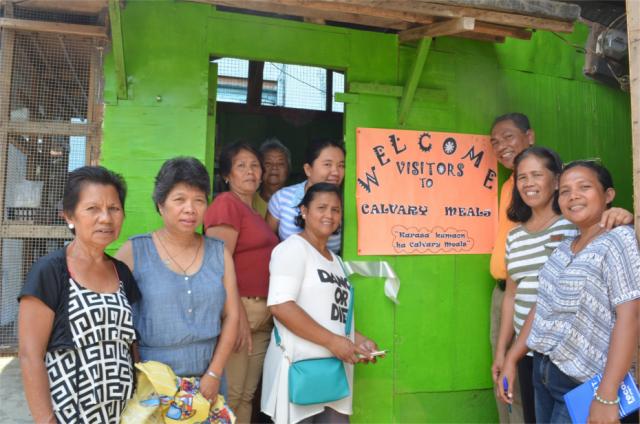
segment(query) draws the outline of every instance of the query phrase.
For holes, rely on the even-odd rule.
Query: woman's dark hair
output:
[[[315,139],[310,142],[307,146],[305,152],[305,164],[312,166],[314,161],[318,158],[323,150],[328,147],[334,147],[340,149],[346,156],[346,153],[343,142],[338,140],[330,139]]]
[[[298,209],[302,206],[308,208],[312,201],[313,201],[317,194],[324,193],[334,193],[338,198],[342,205],[342,199],[341,192],[339,187],[333,184],[324,182],[320,182],[315,184],[308,188],[303,198],[298,205]],[[295,225],[301,228],[305,229],[305,221],[302,217],[302,213],[299,212],[294,221]],[[334,233],[335,234],[339,232],[339,227]]]
[[[69,173],[63,192],[62,209],[67,215],[72,215],[76,208],[79,201],[80,194],[85,186],[88,183],[112,186],[116,189],[121,205],[124,210],[127,187],[125,182],[122,176],[101,166],[83,166]]]
[[[554,176],[559,176],[562,171],[562,160],[556,152],[548,148],[536,146],[532,146],[519,153],[514,159],[514,173],[513,171],[514,185],[512,195],[512,200],[507,212],[507,216],[511,221],[523,223],[529,220],[532,215],[532,210],[523,200],[517,188],[518,167],[521,162],[528,157],[533,156],[542,160],[546,168],[553,173]],[[557,214],[561,214],[558,202],[558,192],[556,189],[553,196],[552,205],[553,211]]]
[[[223,147],[219,155],[218,164],[218,169],[221,176],[225,179],[230,174],[235,156],[243,150],[247,151],[255,155],[262,167],[261,154],[250,144],[244,141],[238,141]]]
[[[569,170],[576,167],[583,167],[592,170],[596,175],[599,182],[605,191],[610,188],[614,188],[613,178],[607,168],[595,160],[577,160],[569,163],[564,167],[560,175],[561,176]],[[611,207],[611,201],[607,205],[606,204],[607,208]]]
[[[191,157],[178,157],[167,160],[156,175],[154,189],[152,196],[157,211],[159,212],[159,205],[164,204],[168,195],[177,184],[183,183],[200,190],[204,193],[208,201],[210,190],[210,180],[208,172],[204,165],[198,159]]]
[[[526,132],[531,129],[530,123],[528,118],[525,114],[514,112],[515,113],[510,113],[499,116],[495,119],[491,127],[492,130],[498,123],[506,121],[512,121],[518,129],[519,128],[522,132]]]

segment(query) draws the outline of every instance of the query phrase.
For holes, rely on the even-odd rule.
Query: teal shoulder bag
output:
[[[290,402],[295,404],[304,405],[332,402],[350,396],[350,390],[344,364],[341,360],[335,357],[328,358],[314,358],[291,362],[288,375],[289,397]],[[345,326],[345,335],[349,337],[352,325],[354,290],[350,285],[350,301]],[[284,350],[277,328],[274,326],[274,335],[276,343]]]

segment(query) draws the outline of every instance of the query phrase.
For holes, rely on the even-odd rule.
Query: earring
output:
[[[68,223],[68,228],[71,230],[73,230],[75,227],[73,223]]]
[[[302,218],[305,219],[306,219],[306,215],[304,214],[302,214]]]
[[[224,179],[225,184],[228,184],[229,182],[229,180],[228,179]]]

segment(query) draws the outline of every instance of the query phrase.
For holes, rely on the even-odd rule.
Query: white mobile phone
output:
[[[387,350],[380,350],[378,351],[374,351],[369,353],[369,357],[376,357],[385,355],[390,352]]]

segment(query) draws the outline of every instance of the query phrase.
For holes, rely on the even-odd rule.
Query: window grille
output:
[[[343,112],[343,105],[335,101],[335,92],[344,92],[344,74],[333,71],[329,72],[331,80],[331,104],[327,106],[327,93],[329,86],[327,79],[328,72],[325,68],[270,62],[263,62],[263,67],[260,105],[265,106],[324,111]],[[224,58],[219,58],[214,60],[218,65],[218,72],[217,101],[222,102],[247,104],[248,100],[248,94],[250,82],[250,62],[244,59]]]

